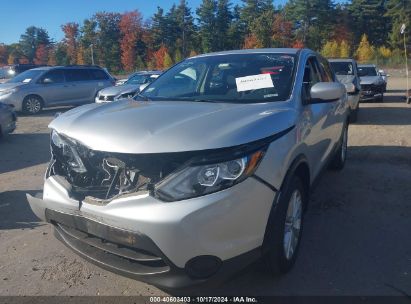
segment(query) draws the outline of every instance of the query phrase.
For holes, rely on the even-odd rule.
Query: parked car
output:
[[[116,101],[123,98],[129,98],[133,97],[136,93],[140,92],[143,88],[155,80],[161,73],[161,71],[143,71],[135,73],[122,85],[108,87],[99,91],[94,102],[99,103]]]
[[[372,64],[362,65],[358,65],[358,70],[361,82],[362,93],[360,99],[362,101],[367,101],[371,100],[376,101],[383,102],[383,98],[386,86],[386,82],[385,82],[380,74],[379,74],[376,66]]]
[[[2,137],[14,131],[16,127],[16,123],[17,119],[16,115],[12,107],[8,105],[0,103],[0,137]]]
[[[30,206],[37,216],[53,225],[58,238],[77,253],[100,266],[127,276],[168,288],[179,288],[223,277],[263,256],[270,271],[275,274],[289,272],[297,257],[310,190],[324,168],[342,169],[346,160],[349,110],[345,86],[336,80],[327,60],[309,49],[255,49],[205,54],[184,60],[168,70],[133,99],[100,105],[94,104],[73,109],[59,116],[50,123],[52,159],[47,170],[42,199],[27,195]]]
[[[7,80],[8,80],[27,70],[35,68],[44,66],[45,65],[27,64],[15,64],[11,65],[7,65],[2,67],[0,67],[0,79],[1,83],[7,82]]]
[[[11,79],[6,83],[0,85],[0,102],[13,105],[16,111],[22,111],[29,114],[34,114],[38,113],[45,107],[67,105],[79,105],[94,102],[96,94],[101,89],[113,85],[115,80],[102,68],[95,66],[58,66],[56,67],[43,67],[29,70],[22,73]]]
[[[387,88],[388,81],[388,77],[389,77],[391,76],[384,71],[385,70],[380,69],[378,72],[379,74],[382,78],[384,82],[384,92],[386,92]]]
[[[341,83],[354,86],[353,92],[348,92],[348,101],[351,109],[350,118],[351,122],[357,121],[358,114],[359,108],[359,104],[361,89],[360,78],[358,74],[357,64],[354,59],[349,58],[347,59],[328,59],[335,73],[337,78]]]

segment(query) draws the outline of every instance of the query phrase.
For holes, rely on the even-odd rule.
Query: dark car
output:
[[[13,107],[2,103],[0,103],[0,137],[2,137],[14,131],[16,127],[16,122],[17,120],[16,115],[13,109]]]

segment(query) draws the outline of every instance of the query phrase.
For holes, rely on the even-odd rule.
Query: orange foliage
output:
[[[257,37],[255,35],[251,34],[252,35],[249,35],[245,38],[243,48],[246,49],[250,49],[261,48],[262,46],[260,41],[258,41]]]
[[[292,33],[292,23],[288,21],[287,22],[281,14],[277,14],[275,17],[273,24],[273,33],[272,38],[275,42],[277,47],[291,47],[292,45],[292,39],[291,41]]]
[[[130,72],[134,70],[136,57],[136,53],[135,49],[136,43],[139,38],[142,34],[142,14],[136,10],[131,12],[127,12],[122,15],[119,25],[122,36],[120,43],[121,53],[121,62],[125,71]]]
[[[36,50],[34,61],[34,63],[39,65],[43,65],[47,64],[48,60],[48,51],[47,47],[43,44],[39,44]]]
[[[160,70],[164,69],[164,60],[165,56],[168,52],[168,50],[163,43],[160,48],[155,52],[154,52],[153,56],[155,60],[156,65],[155,68]]]
[[[67,50],[67,54],[71,64],[75,64],[77,60],[77,40],[79,33],[79,23],[70,22],[65,24],[61,27],[65,35],[64,41],[66,45]]]
[[[304,44],[301,40],[297,40],[293,43],[292,48],[304,48]]]

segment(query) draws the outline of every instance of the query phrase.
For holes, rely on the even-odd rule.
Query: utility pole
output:
[[[405,56],[405,60],[406,78],[407,85],[406,96],[406,102],[409,103],[411,102],[411,99],[409,95],[410,94],[409,87],[409,80],[408,61],[407,52],[406,33],[406,25],[404,24],[402,24],[401,29],[401,34],[403,34],[404,50]]]
[[[94,65],[94,57],[93,44],[90,45],[91,51],[91,55],[92,65]]]

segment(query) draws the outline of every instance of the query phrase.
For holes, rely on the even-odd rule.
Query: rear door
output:
[[[70,88],[70,104],[81,104],[94,102],[95,93],[94,92],[94,85],[89,72],[88,69],[74,68],[70,68],[64,70],[66,81]]]
[[[38,93],[43,99],[46,105],[60,104],[65,102],[70,101],[71,90],[65,81],[64,71],[61,69],[54,69],[48,72],[47,72],[39,79],[37,89]]]

